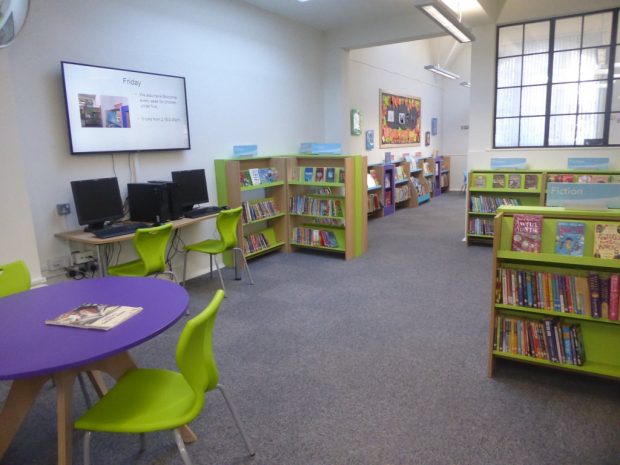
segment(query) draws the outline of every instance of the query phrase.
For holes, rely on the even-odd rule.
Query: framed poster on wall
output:
[[[413,146],[420,145],[421,117],[421,99],[417,97],[398,95],[380,90],[380,144],[381,148],[388,147]]]

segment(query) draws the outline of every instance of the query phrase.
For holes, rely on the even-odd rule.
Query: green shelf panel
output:
[[[317,182],[313,182],[293,181],[289,181],[288,184],[291,185],[307,186],[326,187],[343,187],[346,185],[343,183],[339,183]]]
[[[509,194],[520,194],[533,195],[540,196],[540,189],[523,189],[513,188],[515,189],[505,188],[500,189],[498,188],[471,188],[468,190],[472,193],[486,193]]]
[[[482,216],[496,216],[497,213],[495,212],[491,213],[485,212],[475,212],[471,211],[470,210],[469,215]]]
[[[290,216],[300,217],[311,218],[321,218],[338,219],[344,221],[346,217],[340,216],[335,216],[317,215],[305,214],[289,213]]]
[[[248,259],[253,258],[260,255],[273,251],[282,247],[286,243],[282,242],[278,242],[266,248],[244,255]]]
[[[267,188],[285,185],[283,181],[274,181],[276,182],[269,183],[265,183],[257,185],[249,186],[244,186],[239,189],[242,191],[248,191]]]
[[[279,214],[257,220],[251,221],[243,224],[244,227],[250,225],[256,224],[267,221],[275,219],[284,217],[286,213],[279,213]]]
[[[311,249],[316,249],[334,252],[343,253],[345,252],[345,249],[340,247],[333,247],[315,246],[307,245],[294,242],[290,242],[292,246]]]
[[[582,315],[578,314],[547,310],[536,308],[526,307],[504,304],[495,304],[496,309],[523,313],[540,315],[548,317],[586,321],[604,324],[620,325],[620,321],[598,318],[593,318],[587,315]]]
[[[482,235],[472,234],[468,233],[467,236],[472,238],[489,239],[493,239],[494,236],[490,235]]]
[[[526,356],[507,353],[493,350],[492,354],[496,357],[507,359],[516,360],[529,363],[566,370],[587,374],[591,374],[616,378],[620,378],[620,366],[602,363],[588,362],[587,359],[585,364],[581,366],[557,363],[542,359]],[[586,357],[588,357],[587,346],[586,348]]]

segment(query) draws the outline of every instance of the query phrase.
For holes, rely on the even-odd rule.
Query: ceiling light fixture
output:
[[[460,76],[450,71],[434,65],[427,65],[423,67],[425,69],[432,72],[447,78],[454,79],[458,79]]]
[[[475,38],[471,32],[464,26],[448,7],[444,5],[438,0],[435,0],[416,6],[422,11],[454,37],[458,41],[462,43],[470,42],[475,40]]]
[[[469,88],[471,87],[471,83],[467,81],[464,81],[460,83],[461,86]]]

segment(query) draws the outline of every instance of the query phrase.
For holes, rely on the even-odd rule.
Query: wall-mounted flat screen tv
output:
[[[190,139],[186,96],[185,77],[174,76],[73,63],[62,61],[61,65],[64,85],[66,108],[71,150],[72,154],[166,150],[190,150]]]

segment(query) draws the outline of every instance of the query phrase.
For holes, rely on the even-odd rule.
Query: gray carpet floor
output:
[[[227,294],[216,323],[215,347],[222,383],[227,386],[256,449],[256,458],[246,457],[242,441],[218,391],[209,393],[203,414],[191,425],[200,440],[187,447],[195,464],[264,465],[398,465],[403,464],[470,465],[620,464],[619,387],[617,382],[507,362],[499,364],[495,378],[486,375],[491,264],[491,248],[466,246],[463,242],[464,196],[452,194],[433,199],[432,203],[369,222],[369,247],[366,255],[348,262],[334,256],[308,253],[273,254],[249,263],[257,285],[232,280],[232,270],[225,270]],[[55,424],[53,388],[46,388],[0,465],[55,464]],[[171,433],[150,434],[147,452],[139,454],[137,437],[100,434],[93,437],[96,464],[181,464]],[[174,367],[174,347],[183,322],[133,352],[140,366]],[[188,283],[193,314],[206,306],[219,282],[204,276]],[[81,435],[76,433],[74,461],[81,465]],[[74,406],[78,415],[85,407],[77,389]]]

